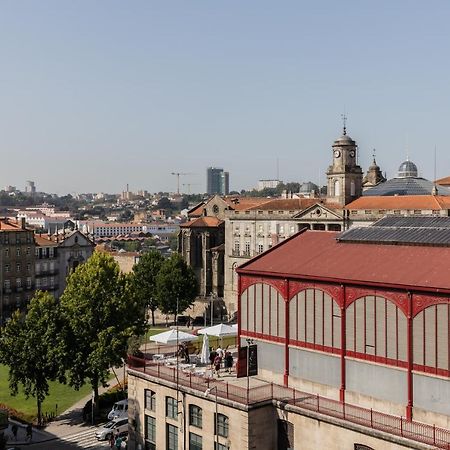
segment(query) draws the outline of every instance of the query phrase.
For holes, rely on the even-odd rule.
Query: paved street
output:
[[[55,440],[27,445],[25,448],[32,450],[78,450],[82,449],[101,450],[110,448],[108,442],[97,440],[94,435],[95,427],[91,427],[79,432],[61,437]]]

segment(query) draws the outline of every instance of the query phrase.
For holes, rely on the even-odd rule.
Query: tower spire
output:
[[[373,162],[376,163],[376,150],[374,147],[372,155],[373,157]]]
[[[346,135],[346,127],[347,117],[345,113],[343,114],[341,114],[341,116],[343,123],[343,135]]]

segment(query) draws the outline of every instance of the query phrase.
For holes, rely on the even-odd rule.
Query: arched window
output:
[[[340,349],[341,345],[341,340],[340,335],[341,325],[340,308],[330,295],[319,289],[307,289],[292,297],[289,304],[290,325],[289,336],[291,340],[296,341],[298,345],[321,350],[326,349]]]
[[[416,315],[413,320],[413,356],[414,368],[418,370],[425,370],[425,367],[432,368],[437,373],[444,371],[450,371],[450,360],[449,356],[450,348],[450,304],[431,305]]]
[[[347,353],[351,356],[355,356],[364,359],[372,359],[379,358],[380,362],[394,364],[407,361],[407,320],[402,311],[393,303],[384,297],[374,296],[366,296],[358,299],[346,308],[346,339]]]
[[[267,284],[262,283],[258,283],[248,287],[241,295],[241,305],[240,309],[241,319],[241,330],[243,334],[259,336],[268,336],[277,338],[281,338],[285,337],[285,303],[281,294],[273,287]]]
[[[334,194],[336,197],[340,196],[340,182],[339,180],[335,180],[334,183]]]

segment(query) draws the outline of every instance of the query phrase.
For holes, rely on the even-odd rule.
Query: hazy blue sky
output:
[[[325,182],[325,172],[331,160],[331,142],[341,134],[341,113],[345,110],[348,116],[348,132],[360,145],[360,162],[366,171],[374,146],[382,169],[392,177],[407,151],[425,178],[433,178],[433,152],[437,145],[438,176],[450,176],[450,1],[274,1],[200,1],[131,1],[0,0],[0,147],[1,151],[0,186],[11,184],[23,188],[27,179],[35,180],[39,189],[51,192],[120,192],[128,181],[131,189],[174,190],[177,184],[170,171],[190,172],[183,182],[196,184],[191,191],[204,191],[206,166],[222,166],[230,172],[231,189],[251,188],[259,178],[275,178],[277,156],[282,180]]]

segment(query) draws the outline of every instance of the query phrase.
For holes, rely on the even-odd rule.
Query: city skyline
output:
[[[201,192],[205,186],[204,170],[210,166],[226,167],[232,176],[230,190],[251,189],[259,179],[276,178],[278,158],[280,179],[287,181],[311,181],[322,186],[332,153],[331,144],[342,132],[341,113],[348,115],[348,134],[359,144],[360,164],[366,172],[376,148],[377,162],[390,179],[407,156],[418,165],[419,175],[434,179],[434,148],[437,154],[437,178],[448,176],[450,169],[446,123],[450,112],[447,76],[450,66],[442,56],[448,53],[449,32],[445,21],[450,5],[439,0],[433,9],[419,2],[383,2],[374,6],[357,2],[308,4],[259,2],[257,8],[237,2],[190,4],[179,2],[161,4],[136,1],[126,7],[118,1],[77,4],[46,1],[35,4],[6,3],[2,5],[0,47],[5,65],[1,76],[0,145],[7,164],[0,166],[0,185],[18,185],[29,179],[35,180],[39,190],[61,194],[76,192],[121,192],[127,181],[134,187],[152,192],[177,190],[172,172],[192,173],[182,181],[192,185],[191,192]]]

